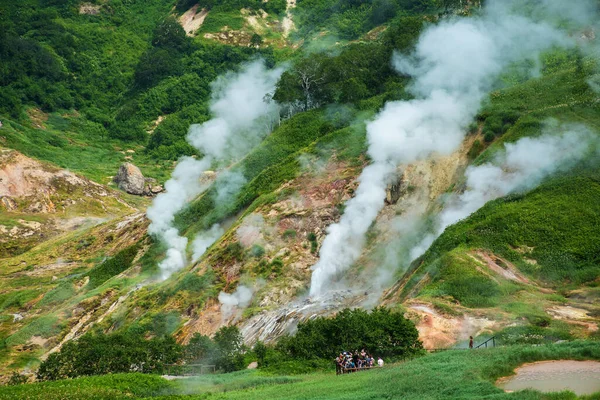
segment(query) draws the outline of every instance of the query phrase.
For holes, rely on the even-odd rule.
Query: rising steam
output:
[[[168,247],[165,259],[159,264],[162,280],[185,266],[187,261],[186,254],[187,238],[180,236],[178,231],[173,225],[174,217],[190,200],[204,191],[208,185],[202,185],[200,178],[213,165],[224,165],[243,157],[270,131],[274,121],[278,116],[277,104],[264,102],[265,95],[274,91],[275,85],[283,71],[281,68],[269,70],[261,59],[243,66],[238,73],[229,72],[212,83],[212,99],[210,109],[214,118],[200,125],[191,125],[187,138],[188,142],[204,155],[204,159],[183,158],[176,167],[171,178],[165,185],[165,192],[156,197],[152,205],[148,208],[147,215],[151,222],[148,232],[159,237]],[[225,174],[218,178],[216,194],[220,197],[232,196],[244,183],[242,175]],[[199,258],[209,245],[221,235],[219,228],[214,226],[210,231],[201,233],[194,243],[194,259]]]
[[[467,189],[461,194],[451,198],[435,222],[436,232],[426,236],[410,253],[410,258],[414,260],[426,251],[436,238],[449,226],[467,217],[491,200],[516,192],[529,190],[535,187],[545,178],[557,172],[570,169],[575,164],[593,153],[600,143],[599,137],[584,126],[569,126],[560,135],[548,134],[535,138],[526,137],[514,143],[506,144],[503,151],[496,155],[494,161],[479,166],[469,167],[465,173]]]
[[[435,153],[443,155],[452,153],[460,146],[467,128],[502,70],[511,64],[519,61],[538,58],[541,52],[557,45],[568,46],[571,42],[567,35],[542,20],[553,9],[544,7],[545,3],[557,5],[559,0],[547,0],[540,2],[489,0],[483,13],[480,17],[443,22],[426,30],[420,38],[413,55],[394,55],[393,64],[400,73],[412,76],[414,80],[410,90],[415,95],[415,100],[389,102],[375,119],[367,124],[368,151],[373,163],[365,168],[359,178],[360,185],[354,198],[347,202],[344,214],[339,222],[330,226],[320,251],[320,260],[313,267],[310,295],[315,296],[327,291],[335,278],[350,267],[362,253],[365,234],[383,206],[388,180],[398,166],[426,158]],[[571,13],[562,17],[586,15],[576,3],[570,3]],[[529,16],[520,15],[518,10],[526,8]]]

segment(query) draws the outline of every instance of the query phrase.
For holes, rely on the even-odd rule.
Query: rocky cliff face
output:
[[[22,253],[32,246],[50,238],[58,233],[86,225],[92,225],[114,216],[135,211],[134,207],[117,192],[74,173],[33,159],[13,150],[0,148],[0,220],[0,258],[13,254]]]

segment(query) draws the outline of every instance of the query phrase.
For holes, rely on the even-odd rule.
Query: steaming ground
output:
[[[188,239],[180,235],[177,229],[173,225],[174,217],[191,200],[209,187],[202,183],[200,177],[213,166],[223,167],[241,158],[260,142],[270,130],[279,113],[277,105],[263,101],[266,94],[273,92],[283,69],[267,69],[263,60],[257,60],[243,66],[238,73],[229,72],[212,83],[212,99],[210,108],[214,118],[202,124],[191,126],[187,138],[188,142],[205,156],[200,160],[189,157],[181,159],[174,171],[171,178],[165,185],[165,192],[156,197],[152,205],[148,208],[147,215],[152,222],[149,228],[149,233],[155,235],[167,245],[166,257],[159,265],[162,279],[166,279],[174,272],[184,267],[187,263],[186,251]],[[241,174],[225,172],[220,174],[216,181],[217,195],[216,204],[222,204],[236,194],[246,181]],[[211,244],[223,234],[222,228],[217,225],[212,227],[209,231],[200,233],[193,243],[193,259],[197,260]]]
[[[480,17],[443,22],[428,29],[421,36],[413,55],[395,55],[393,62],[397,72],[414,77],[410,90],[415,100],[389,102],[375,119],[367,124],[368,151],[373,163],[365,168],[359,179],[360,185],[354,198],[347,202],[344,214],[339,222],[330,226],[320,251],[320,261],[313,266],[310,295],[316,296],[325,292],[348,270],[361,254],[364,246],[365,234],[383,207],[387,185],[397,166],[404,165],[427,158],[434,154],[447,155],[458,149],[470,124],[502,70],[512,63],[533,60],[535,65],[541,52],[556,46],[569,46],[573,44],[567,33],[551,26],[544,18],[557,15],[573,24],[579,23],[590,9],[591,2],[573,3],[569,13],[559,14],[561,9],[559,1],[532,2],[490,1]],[[528,17],[520,13],[527,9]]]
[[[502,151],[496,155],[494,161],[478,166],[469,167],[465,173],[467,189],[461,195],[456,195],[447,201],[447,205],[435,221],[436,232],[429,234],[415,247],[410,252],[410,259],[414,260],[425,252],[437,237],[449,226],[467,217],[490,201],[512,193],[530,190],[537,186],[545,178],[557,172],[569,170],[578,162],[589,157],[591,153],[596,151],[600,142],[598,136],[584,126],[570,126],[559,128],[564,131],[557,134],[549,133],[536,138],[526,137],[514,143],[507,143]]]

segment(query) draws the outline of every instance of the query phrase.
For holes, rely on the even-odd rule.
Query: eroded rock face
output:
[[[136,195],[144,195],[146,181],[142,173],[138,167],[133,164],[129,163],[123,163],[120,167],[118,172],[114,179],[114,182],[117,183],[118,187],[128,193]]]

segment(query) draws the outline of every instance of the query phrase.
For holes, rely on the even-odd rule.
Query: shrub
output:
[[[138,244],[135,244],[119,252],[113,257],[108,259],[101,264],[95,267],[88,272],[89,279],[88,288],[95,288],[114,276],[128,269],[136,256],[139,248]]]
[[[297,234],[297,231],[293,229],[289,229],[283,232],[282,236],[285,239],[292,239],[296,238]]]
[[[58,353],[53,353],[41,364],[37,374],[38,380],[53,380],[83,376],[135,371],[147,373],[162,372],[166,364],[175,363],[181,358],[182,350],[172,337],[168,336],[145,340],[142,336],[131,333],[118,333],[107,335],[102,334],[96,335],[89,333],[76,340],[67,342]]]
[[[385,308],[376,308],[370,313],[360,309],[346,309],[340,312],[333,318],[319,317],[299,324],[297,333],[293,336],[288,336],[281,339],[277,348],[291,357],[303,359],[327,358],[332,359],[343,350],[365,349],[372,354],[379,356],[392,357],[402,357],[411,356],[421,351],[422,345],[418,338],[418,331],[412,322],[408,320],[400,313],[395,313]]]
[[[265,253],[265,249],[261,246],[257,244],[255,244],[251,247],[250,252],[250,253],[253,257],[257,258],[261,258]]]

